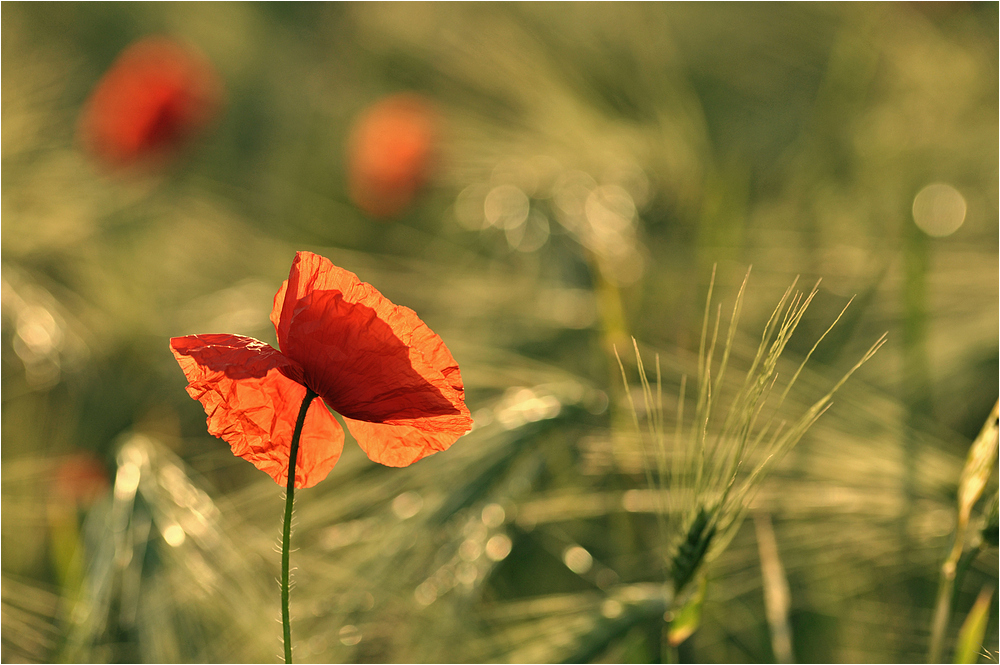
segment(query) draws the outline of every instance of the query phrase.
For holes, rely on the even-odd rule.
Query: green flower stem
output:
[[[289,606],[289,562],[291,525],[293,508],[295,483],[295,473],[300,437],[309,405],[317,394],[307,387],[305,396],[302,402],[295,426],[290,448],[282,542],[282,576],[281,580],[282,600],[282,620],[285,663],[292,664],[292,651]]]

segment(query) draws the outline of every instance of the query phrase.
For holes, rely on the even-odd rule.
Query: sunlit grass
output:
[[[681,659],[716,662],[771,661],[761,549],[747,514],[766,515],[789,587],[793,656],[800,661],[913,661],[927,657],[937,576],[953,542],[962,462],[996,395],[996,19],[993,5],[751,5],[545,6],[337,5],[56,5],[3,4],[3,658],[12,661],[270,661],[280,654],[274,534],[281,518],[280,490],[207,435],[165,348],[167,336],[227,330],[273,341],[266,313],[247,305],[270,297],[296,249],[316,249],[414,309],[446,341],[462,368],[477,429],[449,450],[399,474],[382,472],[351,445],[328,482],[298,497],[292,618],[301,662],[649,661],[661,658],[663,615],[674,587],[689,596],[708,578],[699,628],[677,651]],[[198,44],[217,65],[231,93],[226,118],[177,168],[154,178],[118,179],[94,170],[73,140],[79,105],[121,46],[148,32],[165,32]],[[449,122],[439,175],[408,214],[391,223],[368,220],[346,197],[343,138],[356,111],[401,90],[415,90],[438,103]],[[901,344],[914,198],[932,182],[946,183],[968,204],[964,224],[948,238],[923,238],[925,359]],[[111,478],[128,465],[137,436],[145,439],[149,458],[130,502],[127,482],[87,509],[58,498],[49,484],[58,460],[81,448],[102,459]],[[957,579],[951,638],[985,585],[996,585],[995,473],[971,513],[965,579]],[[607,213],[625,213],[629,254],[612,305],[595,276],[598,222],[622,222]],[[604,352],[614,333],[639,339],[645,367],[631,394],[642,433],[635,431],[613,357]],[[755,276],[738,312],[704,307],[701,277],[718,261],[717,291],[735,290],[750,262]],[[914,409],[904,371],[906,357],[926,365],[926,409]],[[813,410],[884,329],[891,335],[872,362]],[[530,221],[483,207],[512,187],[528,200]],[[797,273],[825,288],[783,297],[784,311],[772,318],[773,302]],[[216,544],[195,537],[206,500],[219,511],[206,522]],[[735,314],[745,330],[771,328],[770,346],[730,326]],[[983,639],[984,660],[997,660],[993,617]],[[859,295],[814,352],[809,351],[853,293]],[[637,368],[618,344],[631,382]]]
[[[659,359],[657,355],[655,385],[649,382],[637,343],[633,342],[642,390],[644,421],[642,425],[631,392],[627,393],[635,427],[646,434],[654,452],[647,465],[650,486],[673,490],[660,496],[685,496],[686,503],[661,507],[660,528],[667,542],[668,560],[666,568],[673,582],[673,594],[679,597],[698,572],[728,544],[766,472],[785,455],[830,405],[833,395],[859,367],[869,360],[885,342],[884,334],[836,384],[791,424],[775,418],[813,352],[843,314],[837,316],[825,333],[817,340],[775,399],[771,400],[778,378],[777,368],[779,358],[817,292],[818,284],[807,295],[794,290],[794,282],[780,299],[766,325],[756,353],[742,383],[722,416],[714,406],[721,396],[743,303],[746,279],[736,297],[721,351],[721,360],[714,360],[718,344],[721,305],[716,312],[709,337],[713,276],[700,341],[695,412],[688,427],[684,417],[686,377],[681,379],[674,433],[670,439],[665,428]],[[682,515],[680,525],[667,525],[665,515]],[[629,390],[628,376],[619,356],[623,382]]]
[[[773,400],[778,378],[778,361],[817,292],[818,284],[807,294],[795,290],[795,282],[785,291],[767,322],[754,357],[740,387],[730,396],[728,409],[714,408],[723,398],[726,375],[743,305],[749,271],[735,298],[719,360],[715,360],[719,342],[721,304],[711,318],[714,270],[708,293],[699,346],[695,409],[689,425],[685,420],[686,376],[681,377],[673,435],[667,433],[663,408],[663,386],[658,354],[655,365],[655,385],[647,376],[638,344],[632,339],[641,388],[644,423],[641,419],[630,389],[628,375],[615,349],[635,428],[646,438],[643,449],[653,449],[645,464],[648,484],[661,490],[657,495],[670,501],[656,510],[665,555],[664,568],[674,615],[667,642],[674,648],[698,627],[705,586],[692,591],[688,586],[703,575],[703,570],[730,543],[767,471],[787,453],[829,406],[834,393],[886,342],[883,334],[862,357],[829,391],[790,423],[777,417],[783,404],[813,352],[841,318],[842,311],[818,339]]]

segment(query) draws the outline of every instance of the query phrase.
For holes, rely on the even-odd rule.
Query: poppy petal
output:
[[[411,461],[445,448],[472,426],[464,398],[464,391],[457,364],[442,340],[425,325],[412,310],[394,305],[373,287],[324,258],[307,252],[298,252],[287,280],[276,296],[272,317],[283,352],[303,368],[305,381],[345,418],[372,423],[413,426],[417,434],[410,444],[404,438],[389,437],[381,444],[374,438],[364,446],[370,457],[378,462],[383,455],[376,449],[383,444],[386,451],[408,445],[413,449]],[[386,454],[401,463],[412,454]],[[434,433],[429,441],[422,432]]]
[[[387,321],[392,329],[397,332],[403,342],[412,348],[419,350],[425,361],[440,372],[451,387],[464,399],[464,388],[458,365],[454,358],[441,338],[428,327],[416,314],[413,310],[403,306],[396,306],[392,312],[387,316]]]
[[[419,350],[425,361],[444,375],[452,388],[462,395],[464,391],[458,364],[441,339],[409,308],[395,305],[369,284],[361,281],[354,273],[338,267],[324,257],[308,252],[297,252],[289,277],[282,285],[275,297],[271,317],[278,336],[279,346],[287,353],[287,332],[300,301],[313,291],[328,290],[341,292],[346,302],[360,304],[375,310],[377,316],[388,324],[396,337],[405,344]],[[290,283],[292,296],[286,299]]]
[[[457,439],[468,431],[471,422],[468,416],[457,415],[386,423],[375,423],[344,417],[348,429],[371,460],[390,467],[405,467],[424,457],[449,448]]]
[[[300,301],[314,291],[337,291],[343,294],[344,300],[349,303],[361,302],[372,307],[372,302],[385,301],[390,306],[394,306],[380,294],[369,284],[360,281],[355,274],[336,266],[328,259],[310,252],[298,251],[294,259],[288,276],[275,296],[273,309],[270,318],[275,327],[280,348],[287,352],[287,335],[294,313],[300,305]]]
[[[209,432],[230,444],[234,454],[244,458],[269,475],[280,485],[286,485],[290,447],[296,419],[307,388],[301,383],[302,370],[296,363],[268,345],[252,338],[233,335],[195,335],[171,339],[171,349],[189,382],[188,393],[202,404],[206,412]],[[343,447],[344,433],[338,422],[320,400],[316,399],[309,407],[301,435],[295,487],[311,487],[326,477],[339,458]]]

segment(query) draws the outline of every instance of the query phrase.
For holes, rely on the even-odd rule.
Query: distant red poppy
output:
[[[50,480],[53,492],[63,501],[82,507],[88,507],[103,495],[109,489],[109,483],[105,466],[94,454],[86,451],[80,451],[67,457],[56,467]]]
[[[149,37],[134,43],[123,51],[92,92],[80,119],[79,130],[83,146],[99,159],[113,167],[125,166],[138,161],[165,157],[203,130],[217,115],[223,99],[222,85],[210,64],[199,52],[163,37]]]
[[[170,339],[171,349],[189,381],[188,393],[205,407],[209,432],[229,442],[235,454],[246,459],[284,486],[287,481],[289,455],[295,420],[308,385],[329,407],[342,415],[352,433],[371,460],[390,466],[405,466],[448,447],[472,426],[458,365],[442,341],[408,308],[394,305],[370,285],[318,255],[298,251],[287,279],[276,295],[271,316],[281,351],[252,338],[223,334],[195,335]],[[324,478],[340,458],[345,434],[333,416],[317,398],[308,408],[302,432],[294,486],[311,487]]]
[[[417,94],[401,93],[384,99],[365,111],[355,125],[349,138],[348,151],[349,192],[354,203],[371,216],[384,218],[396,216],[406,209],[426,182],[432,170],[438,136],[439,117],[432,104]]]

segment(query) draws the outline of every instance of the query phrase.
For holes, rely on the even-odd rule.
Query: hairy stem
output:
[[[307,387],[297,419],[291,443],[289,458],[284,519],[282,538],[282,576],[281,581],[282,603],[282,617],[285,664],[292,664],[292,650],[289,608],[289,562],[291,525],[294,499],[295,479],[295,472],[300,438],[306,415],[311,402],[318,395]]]

